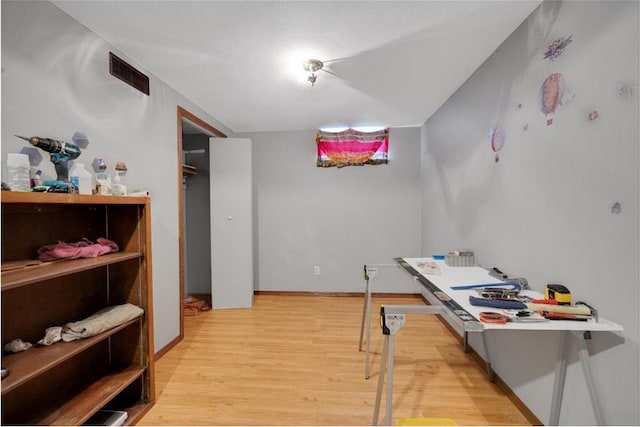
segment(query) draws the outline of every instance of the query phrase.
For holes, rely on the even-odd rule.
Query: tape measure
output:
[[[558,284],[547,284],[545,290],[545,299],[553,299],[557,301],[559,305],[571,305],[571,295],[569,290],[565,286]]]

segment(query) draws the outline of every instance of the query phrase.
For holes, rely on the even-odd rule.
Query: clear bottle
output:
[[[78,189],[79,194],[88,195],[92,194],[92,176],[85,168],[83,163],[75,163],[70,173],[70,180]]]
[[[7,153],[8,179],[8,184],[12,191],[24,191],[22,192],[30,191],[30,164],[28,155],[17,153]]]

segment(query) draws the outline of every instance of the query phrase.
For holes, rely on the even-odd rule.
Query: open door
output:
[[[178,193],[177,202],[179,206],[178,211],[178,225],[179,266],[179,290],[176,294],[178,299],[180,317],[180,335],[164,348],[157,352],[156,357],[159,358],[180,342],[184,337],[184,305],[186,270],[187,266],[185,261],[186,257],[185,250],[187,238],[185,231],[185,220],[184,213],[185,205],[184,182],[185,176],[193,172],[192,170],[185,170],[183,163],[184,159],[183,146],[183,140],[186,135],[197,134],[206,135],[207,145],[209,137],[226,138],[226,134],[223,133],[192,113],[180,106],[177,106],[177,135],[178,187],[177,185]],[[205,265],[200,266],[200,268],[210,268],[208,259]],[[209,221],[210,212],[207,212],[207,221]]]
[[[210,138],[210,198],[211,220],[211,277],[212,305],[213,309],[230,308],[252,307],[254,289],[253,280],[252,177],[251,139]]]

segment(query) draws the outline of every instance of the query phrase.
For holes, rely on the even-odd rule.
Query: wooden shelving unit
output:
[[[2,192],[2,263],[36,258],[39,247],[59,241],[74,242],[86,238],[92,241],[104,237],[118,243],[120,251],[95,258],[60,261],[3,272],[0,284],[2,295],[2,347],[11,340],[19,338],[34,345],[28,351],[2,356],[2,366],[10,372],[2,382],[2,424],[59,425],[80,425],[101,409],[114,409],[128,411],[127,424],[135,424],[155,402],[154,371],[150,212],[150,201],[146,198]],[[37,346],[37,341],[43,337],[46,328],[84,319],[103,308],[124,303],[135,304],[144,310],[143,316],[92,337],[67,343],[59,342],[49,346]]]

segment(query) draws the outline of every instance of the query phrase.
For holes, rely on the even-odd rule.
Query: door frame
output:
[[[178,181],[178,235],[179,257],[179,307],[180,329],[179,342],[184,338],[184,295],[185,283],[184,276],[185,272],[184,259],[184,243],[185,239],[184,232],[184,210],[183,167],[183,119],[187,120],[202,129],[202,133],[212,137],[226,138],[228,136],[184,108],[178,105],[177,110],[177,137]]]

